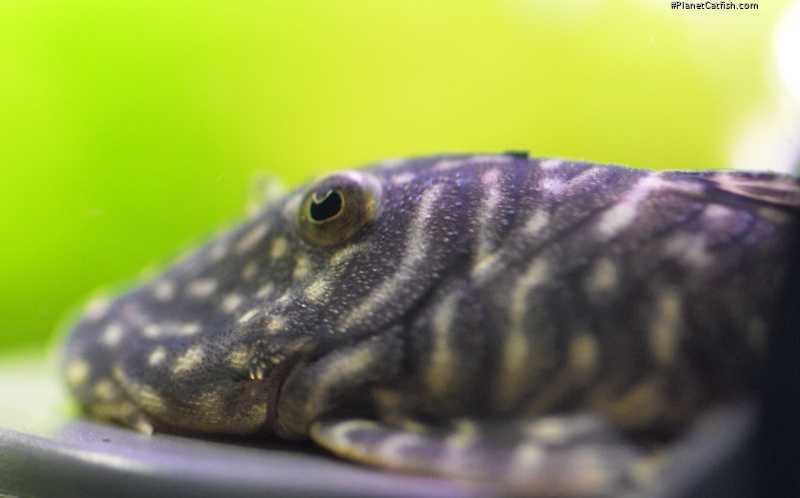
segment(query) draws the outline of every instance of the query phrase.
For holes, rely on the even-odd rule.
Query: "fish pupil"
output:
[[[343,200],[341,194],[334,190],[329,190],[321,200],[317,200],[316,196],[313,197],[310,204],[309,213],[312,220],[318,222],[322,222],[333,218],[342,212]]]

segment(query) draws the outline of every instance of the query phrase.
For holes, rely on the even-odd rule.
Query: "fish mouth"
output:
[[[286,381],[296,370],[304,368],[310,362],[309,352],[305,347],[305,340],[292,348],[290,354],[283,354],[279,357],[274,357],[269,360],[254,359],[251,363],[251,367],[248,374],[248,383],[256,382],[265,384],[261,389],[266,390],[266,416],[258,431],[265,434],[274,434],[284,439],[304,439],[306,435],[289,430],[278,417],[278,404],[282,389]],[[271,363],[271,367],[266,363]]]
[[[306,364],[299,356],[290,360],[286,360],[278,364],[270,373],[266,379],[267,385],[267,415],[263,426],[263,430],[269,431],[282,438],[287,439],[299,439],[304,437],[304,435],[299,435],[287,429],[278,417],[278,403],[281,390],[286,380],[296,369],[301,368]]]

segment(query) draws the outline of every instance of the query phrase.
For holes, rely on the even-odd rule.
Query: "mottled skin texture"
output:
[[[90,414],[150,430],[311,438],[335,452],[360,461],[412,471],[497,481],[518,489],[557,493],[612,492],[656,485],[658,473],[641,471],[642,462],[680,437],[707,410],[752,397],[787,259],[787,228],[800,212],[800,187],[796,179],[767,174],[655,172],[569,161],[528,159],[523,153],[488,156],[445,156],[390,163],[333,175],[268,204],[249,220],[187,256],[154,280],[113,300],[94,300],[69,335],[61,357],[68,386]]]

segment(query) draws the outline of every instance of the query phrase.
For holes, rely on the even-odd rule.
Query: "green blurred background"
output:
[[[64,315],[97,287],[122,282],[241,214],[247,184],[255,170],[272,170],[292,187],[320,173],[386,158],[434,153],[528,149],[532,155],[553,155],[653,168],[706,168],[731,166],[733,151],[752,123],[768,122],[782,104],[772,53],[775,26],[788,2],[762,1],[757,11],[671,11],[668,0],[495,1],[320,1],[298,0],[170,1],[0,0],[0,350],[43,347]]]

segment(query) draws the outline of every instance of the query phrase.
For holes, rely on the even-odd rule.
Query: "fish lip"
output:
[[[266,388],[267,394],[267,411],[265,419],[260,428],[259,432],[273,434],[285,439],[298,439],[304,436],[288,430],[278,418],[278,403],[282,388],[286,380],[297,368],[301,368],[308,364],[306,355],[302,351],[297,351],[275,365],[264,379],[267,384]]]

